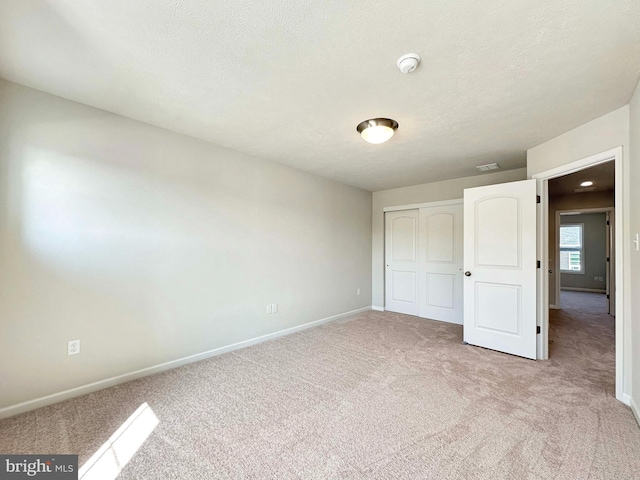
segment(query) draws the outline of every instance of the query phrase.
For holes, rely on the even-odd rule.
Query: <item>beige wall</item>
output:
[[[549,305],[557,305],[556,294],[556,233],[557,229],[556,222],[556,211],[595,208],[613,207],[615,203],[615,198],[613,190],[606,192],[589,192],[549,198],[549,261],[548,270],[555,272],[549,276]]]
[[[373,193],[372,252],[372,274],[373,278],[372,301],[374,306],[384,307],[384,208],[388,207],[447,200],[462,198],[464,189],[480,186],[523,180],[526,178],[526,168],[512,170],[424,184],[375,192]]]
[[[629,177],[631,183],[634,187],[631,192],[630,227],[632,236],[640,233],[640,84],[639,84],[631,101],[630,106],[630,152],[631,156]],[[640,252],[633,246],[631,250],[630,266],[631,274],[632,323],[631,327],[633,347],[632,386],[632,401],[638,421],[640,422]]]
[[[629,137],[628,131],[629,117],[629,106],[624,106],[535,147],[527,150],[527,172],[529,179],[534,175],[610,149],[622,145],[625,149],[625,155],[628,155]]]
[[[371,305],[371,193],[370,193],[0,80],[0,358],[0,408],[28,400]],[[81,355],[66,356],[67,340],[81,339]],[[266,304],[279,303],[279,314],[266,315]]]
[[[624,106],[527,151],[527,171],[530,176],[621,146],[623,149],[622,172],[616,172],[616,176],[621,173],[623,185],[622,191],[624,216],[623,221],[623,255],[625,286],[623,294],[624,322],[624,366],[623,395],[630,399],[631,389],[632,354],[631,349],[631,323],[632,319],[631,304],[631,284],[640,280],[637,269],[632,273],[630,254],[631,236],[630,216],[634,208],[630,199],[630,177],[633,173],[630,169],[629,136],[629,106]]]

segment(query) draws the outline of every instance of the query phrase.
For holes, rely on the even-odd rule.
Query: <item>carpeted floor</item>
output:
[[[0,422],[0,453],[79,453],[81,466],[144,401],[148,403],[161,422],[119,476],[123,479],[295,478],[370,479],[640,479],[640,431],[630,410],[614,398],[614,336],[612,316],[571,308],[552,312],[552,360],[537,362],[461,344],[462,327],[393,313],[372,312],[61,403]]]
[[[588,311],[594,313],[607,314],[606,294],[598,293],[575,291],[561,290],[560,299],[560,308],[564,309]]]

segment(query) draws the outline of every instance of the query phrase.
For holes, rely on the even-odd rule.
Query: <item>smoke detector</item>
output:
[[[402,73],[410,73],[414,71],[418,66],[421,60],[419,55],[413,53],[409,53],[404,55],[398,59],[397,64],[398,67]]]

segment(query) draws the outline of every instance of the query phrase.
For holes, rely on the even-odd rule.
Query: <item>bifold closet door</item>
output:
[[[458,204],[421,208],[419,216],[419,317],[449,322],[459,324],[463,324],[463,203]]]
[[[419,311],[418,306],[418,233],[419,209],[388,212],[385,215],[385,310],[418,316]]]

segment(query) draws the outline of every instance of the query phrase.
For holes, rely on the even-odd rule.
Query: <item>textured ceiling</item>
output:
[[[369,190],[377,190],[477,174],[474,165],[497,162],[505,169],[524,167],[527,149],[627,103],[640,76],[640,0],[528,0],[432,2],[421,0],[350,2],[331,0],[235,0],[114,0],[109,2],[68,0],[1,0],[0,5],[0,76],[18,83]],[[385,145],[368,145],[354,131],[360,121],[377,116],[393,117],[401,125],[396,135]],[[411,51],[421,55],[423,62],[415,73],[403,76],[394,65],[398,57]]]

